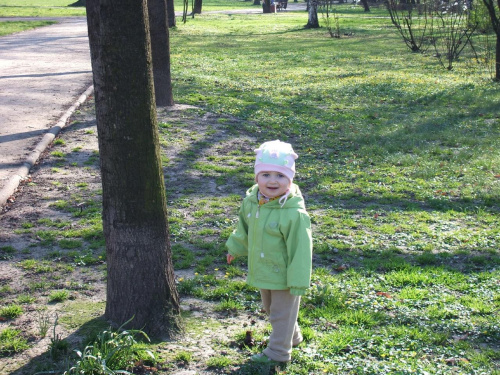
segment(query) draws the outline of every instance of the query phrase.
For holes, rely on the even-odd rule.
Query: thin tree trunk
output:
[[[148,8],[152,54],[155,97],[157,106],[174,106],[171,81],[170,62],[170,51],[169,34],[167,10],[167,0],[147,0]]]
[[[106,242],[107,260],[107,296],[105,316],[118,326],[134,317],[128,327],[142,329],[152,337],[167,337],[179,329],[179,298],[176,290],[169,242],[164,181],[162,173],[153,88],[147,5],[145,0],[121,0],[118,7],[113,0],[87,0],[87,14],[94,85],[102,183],[103,209],[103,229]]]

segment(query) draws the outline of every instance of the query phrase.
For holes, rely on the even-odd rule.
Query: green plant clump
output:
[[[124,330],[120,329],[116,331],[110,330],[99,333],[96,338],[91,344],[86,346],[82,351],[77,350],[76,353],[78,359],[75,365],[69,370],[65,372],[66,375],[87,374],[117,374],[122,373],[126,370],[130,371],[133,367],[135,362],[141,360],[155,363],[156,361],[154,354],[145,348],[136,340],[136,336],[139,335],[148,342],[149,340],[148,336],[143,332],[139,330]]]
[[[21,352],[29,348],[27,340],[21,335],[21,331],[16,329],[10,328],[6,328],[0,332],[0,355],[12,355],[10,354]]]

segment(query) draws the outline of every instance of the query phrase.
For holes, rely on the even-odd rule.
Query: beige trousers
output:
[[[267,347],[263,352],[266,356],[273,360],[282,362],[291,361],[292,346],[298,345],[302,340],[302,336],[297,322],[297,318],[300,305],[300,296],[295,296],[290,294],[289,290],[274,290],[260,289],[264,309],[269,315],[269,320],[272,327],[272,332],[269,339],[269,343]]]

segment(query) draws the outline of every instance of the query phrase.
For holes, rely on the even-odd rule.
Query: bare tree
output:
[[[464,1],[459,0],[453,3],[444,3],[440,4],[434,9],[432,14],[435,21],[433,25],[431,42],[434,47],[436,52],[436,56],[443,67],[449,70],[453,70],[453,62],[457,60],[464,49],[468,45],[472,45],[471,37],[478,25],[469,21],[470,17],[470,13],[468,8]]]
[[[133,317],[129,327],[142,329],[153,337],[169,336],[179,329],[179,299],[175,285],[169,238],[164,181],[162,173],[153,88],[153,81],[147,7],[146,0],[122,0],[118,7],[113,0],[87,0],[87,15],[94,85],[102,183],[103,209],[103,229],[106,243],[107,259],[107,285],[106,318],[119,325]]]
[[[412,52],[422,52],[426,49],[425,42],[429,31],[432,27],[432,17],[429,17],[428,6],[426,1],[418,4],[404,0],[387,0],[386,5],[389,12],[392,23],[397,29],[405,43]]]
[[[170,50],[169,33],[167,9],[167,0],[147,0],[148,8],[152,53],[153,69],[156,106],[174,106],[172,90],[170,66]]]
[[[339,16],[335,9],[334,4],[334,0],[324,0],[319,3],[318,10],[320,11],[325,22],[325,25],[329,33],[332,38],[340,38],[341,36],[340,29]]]

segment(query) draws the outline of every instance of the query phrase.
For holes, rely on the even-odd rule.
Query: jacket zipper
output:
[[[252,242],[254,246],[253,246],[255,249],[256,239],[257,227],[257,223],[256,221],[253,226]],[[258,217],[259,219],[260,206],[257,202],[257,210],[255,216],[255,220],[257,221]],[[252,261],[252,266],[254,265],[255,261],[253,256],[251,257]],[[261,256],[263,255],[262,251],[261,254],[258,255]],[[252,267],[252,268],[253,269],[255,267]]]

